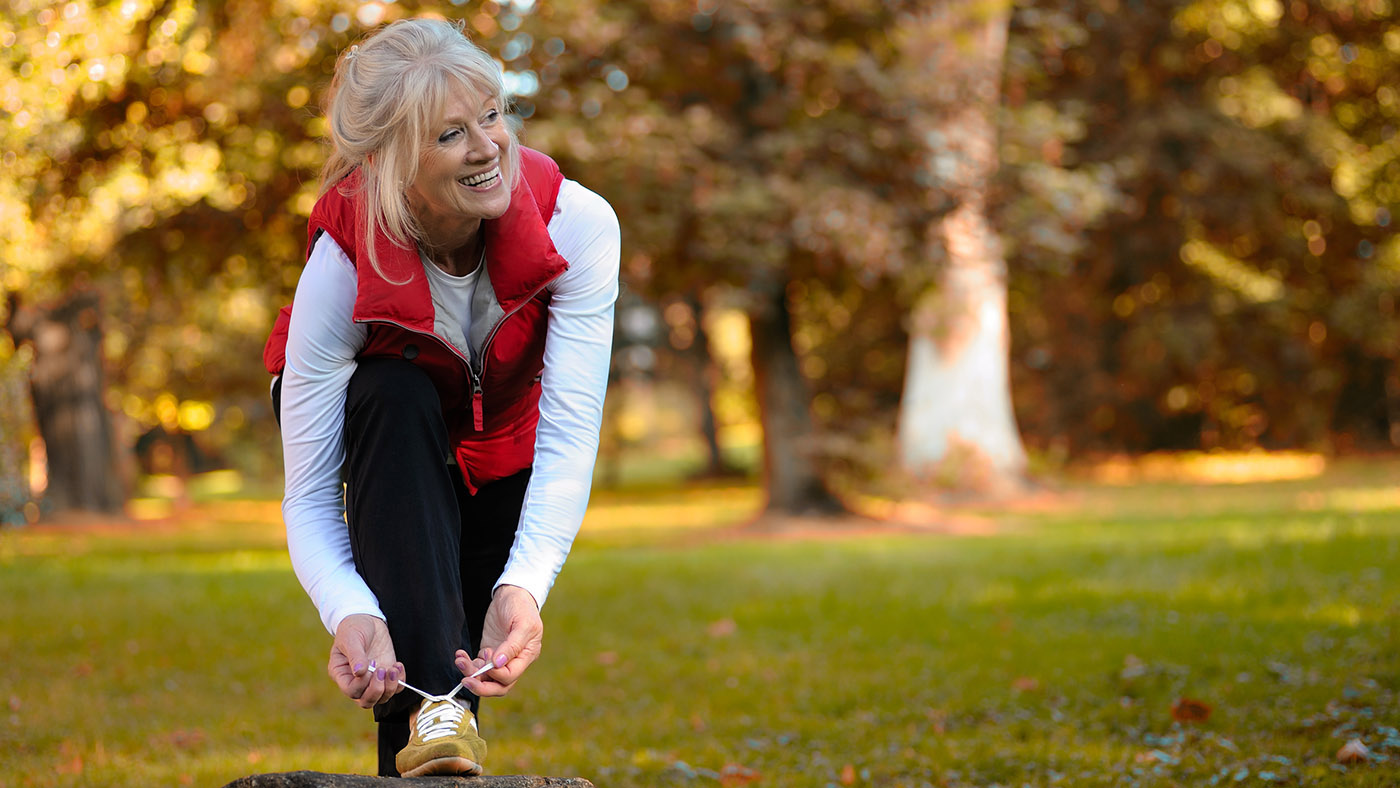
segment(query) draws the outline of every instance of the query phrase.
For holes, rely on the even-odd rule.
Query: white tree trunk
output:
[[[903,468],[915,477],[925,479],[945,473],[960,483],[989,487],[1021,482],[1027,461],[1014,418],[1010,394],[1005,269],[997,239],[978,205],[966,202],[944,220],[942,229],[949,260],[938,288],[924,296],[911,321],[905,384],[901,402],[898,434]]]
[[[910,339],[898,430],[902,466],[913,477],[926,480],[936,477],[959,486],[992,489],[1018,487],[1024,479],[1027,458],[1015,423],[1010,394],[1006,267],[998,237],[986,217],[986,194],[998,165],[996,121],[1011,5],[1001,0],[941,0],[908,20],[903,45],[912,92],[922,101],[927,124],[928,168],[937,195],[949,205],[929,234],[930,258],[944,258],[935,283],[915,299],[909,323]]]

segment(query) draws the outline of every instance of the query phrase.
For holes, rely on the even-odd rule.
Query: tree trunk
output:
[[[685,299],[695,318],[695,335],[688,350],[696,393],[701,435],[706,451],[706,464],[700,475],[705,478],[718,478],[735,474],[725,461],[718,440],[718,428],[713,403],[715,387],[716,368],[710,351],[708,335],[704,327],[703,306],[699,298],[688,294]]]
[[[49,310],[20,306],[12,293],[10,300],[10,314],[6,326],[17,346],[28,340],[35,347],[31,372],[31,394],[40,437],[44,442],[47,459],[47,487],[44,494],[45,508],[55,513],[74,510],[104,513],[119,513],[126,498],[114,443],[112,421],[102,399],[105,391],[101,354],[100,306],[97,294],[81,291]]]
[[[814,456],[815,432],[809,409],[811,397],[801,373],[791,339],[791,323],[784,286],[779,285],[760,290],[757,305],[749,312],[752,341],[751,355],[764,440],[763,458],[768,512],[792,515],[830,514],[843,511],[844,507],[825,487],[818,472]]]
[[[29,450],[33,432],[30,396],[27,390],[28,371],[19,358],[0,349],[0,527],[26,524],[38,515],[32,499],[29,480]]]
[[[1006,269],[999,240],[986,215],[987,191],[997,166],[996,120],[1010,9],[969,0],[948,1],[921,15],[908,28],[905,50],[913,84],[926,86],[930,170],[948,204],[928,236],[931,258],[945,258],[936,282],[913,301],[905,385],[899,413],[899,442],[902,467],[915,478],[983,489],[1017,488],[1024,481],[1026,457],[1014,419],[1010,396]]]

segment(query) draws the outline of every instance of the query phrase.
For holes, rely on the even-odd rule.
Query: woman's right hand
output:
[[[344,618],[337,628],[328,663],[328,673],[343,694],[352,699],[362,708],[368,709],[389,699],[403,688],[398,681],[405,678],[404,666],[396,660],[392,642],[385,621],[369,614],[354,614]],[[369,671],[369,664],[376,664],[376,671]]]

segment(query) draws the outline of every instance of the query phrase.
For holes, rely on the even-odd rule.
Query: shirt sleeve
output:
[[[573,181],[563,181],[548,229],[557,250],[569,263],[569,269],[553,283],[549,311],[533,469],[510,557],[496,585],[510,584],[526,588],[541,607],[563,565],[583,519],[590,493],[611,356],[614,305],[617,298],[621,248],[619,223],[610,205],[601,197]]]
[[[346,615],[365,613],[384,618],[374,595],[354,568],[348,528],[344,519],[341,469],[345,455],[344,434],[346,390],[356,367],[355,357],[366,341],[366,329],[352,321],[358,281],[353,264],[328,234],[320,235],[299,281],[290,323],[282,381],[280,418],[285,472],[283,511],[289,552],[296,575],[316,607],[325,626],[333,634]]]

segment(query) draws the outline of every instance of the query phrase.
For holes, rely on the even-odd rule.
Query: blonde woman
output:
[[[480,697],[505,695],[541,652],[543,627],[539,610],[563,564],[587,506],[607,378],[620,249],[618,220],[604,199],[562,176],[552,160],[518,144],[508,122],[500,66],[447,21],[407,20],[387,25],[339,57],[326,111],[333,151],[322,174],[322,193],[310,219],[307,262],[292,307],[285,308],[265,352],[281,423],[286,479],[283,510],[293,567],[333,638],[327,672],[343,693],[374,713],[379,725],[379,771],[381,775],[479,774],[487,751],[475,722]]]

